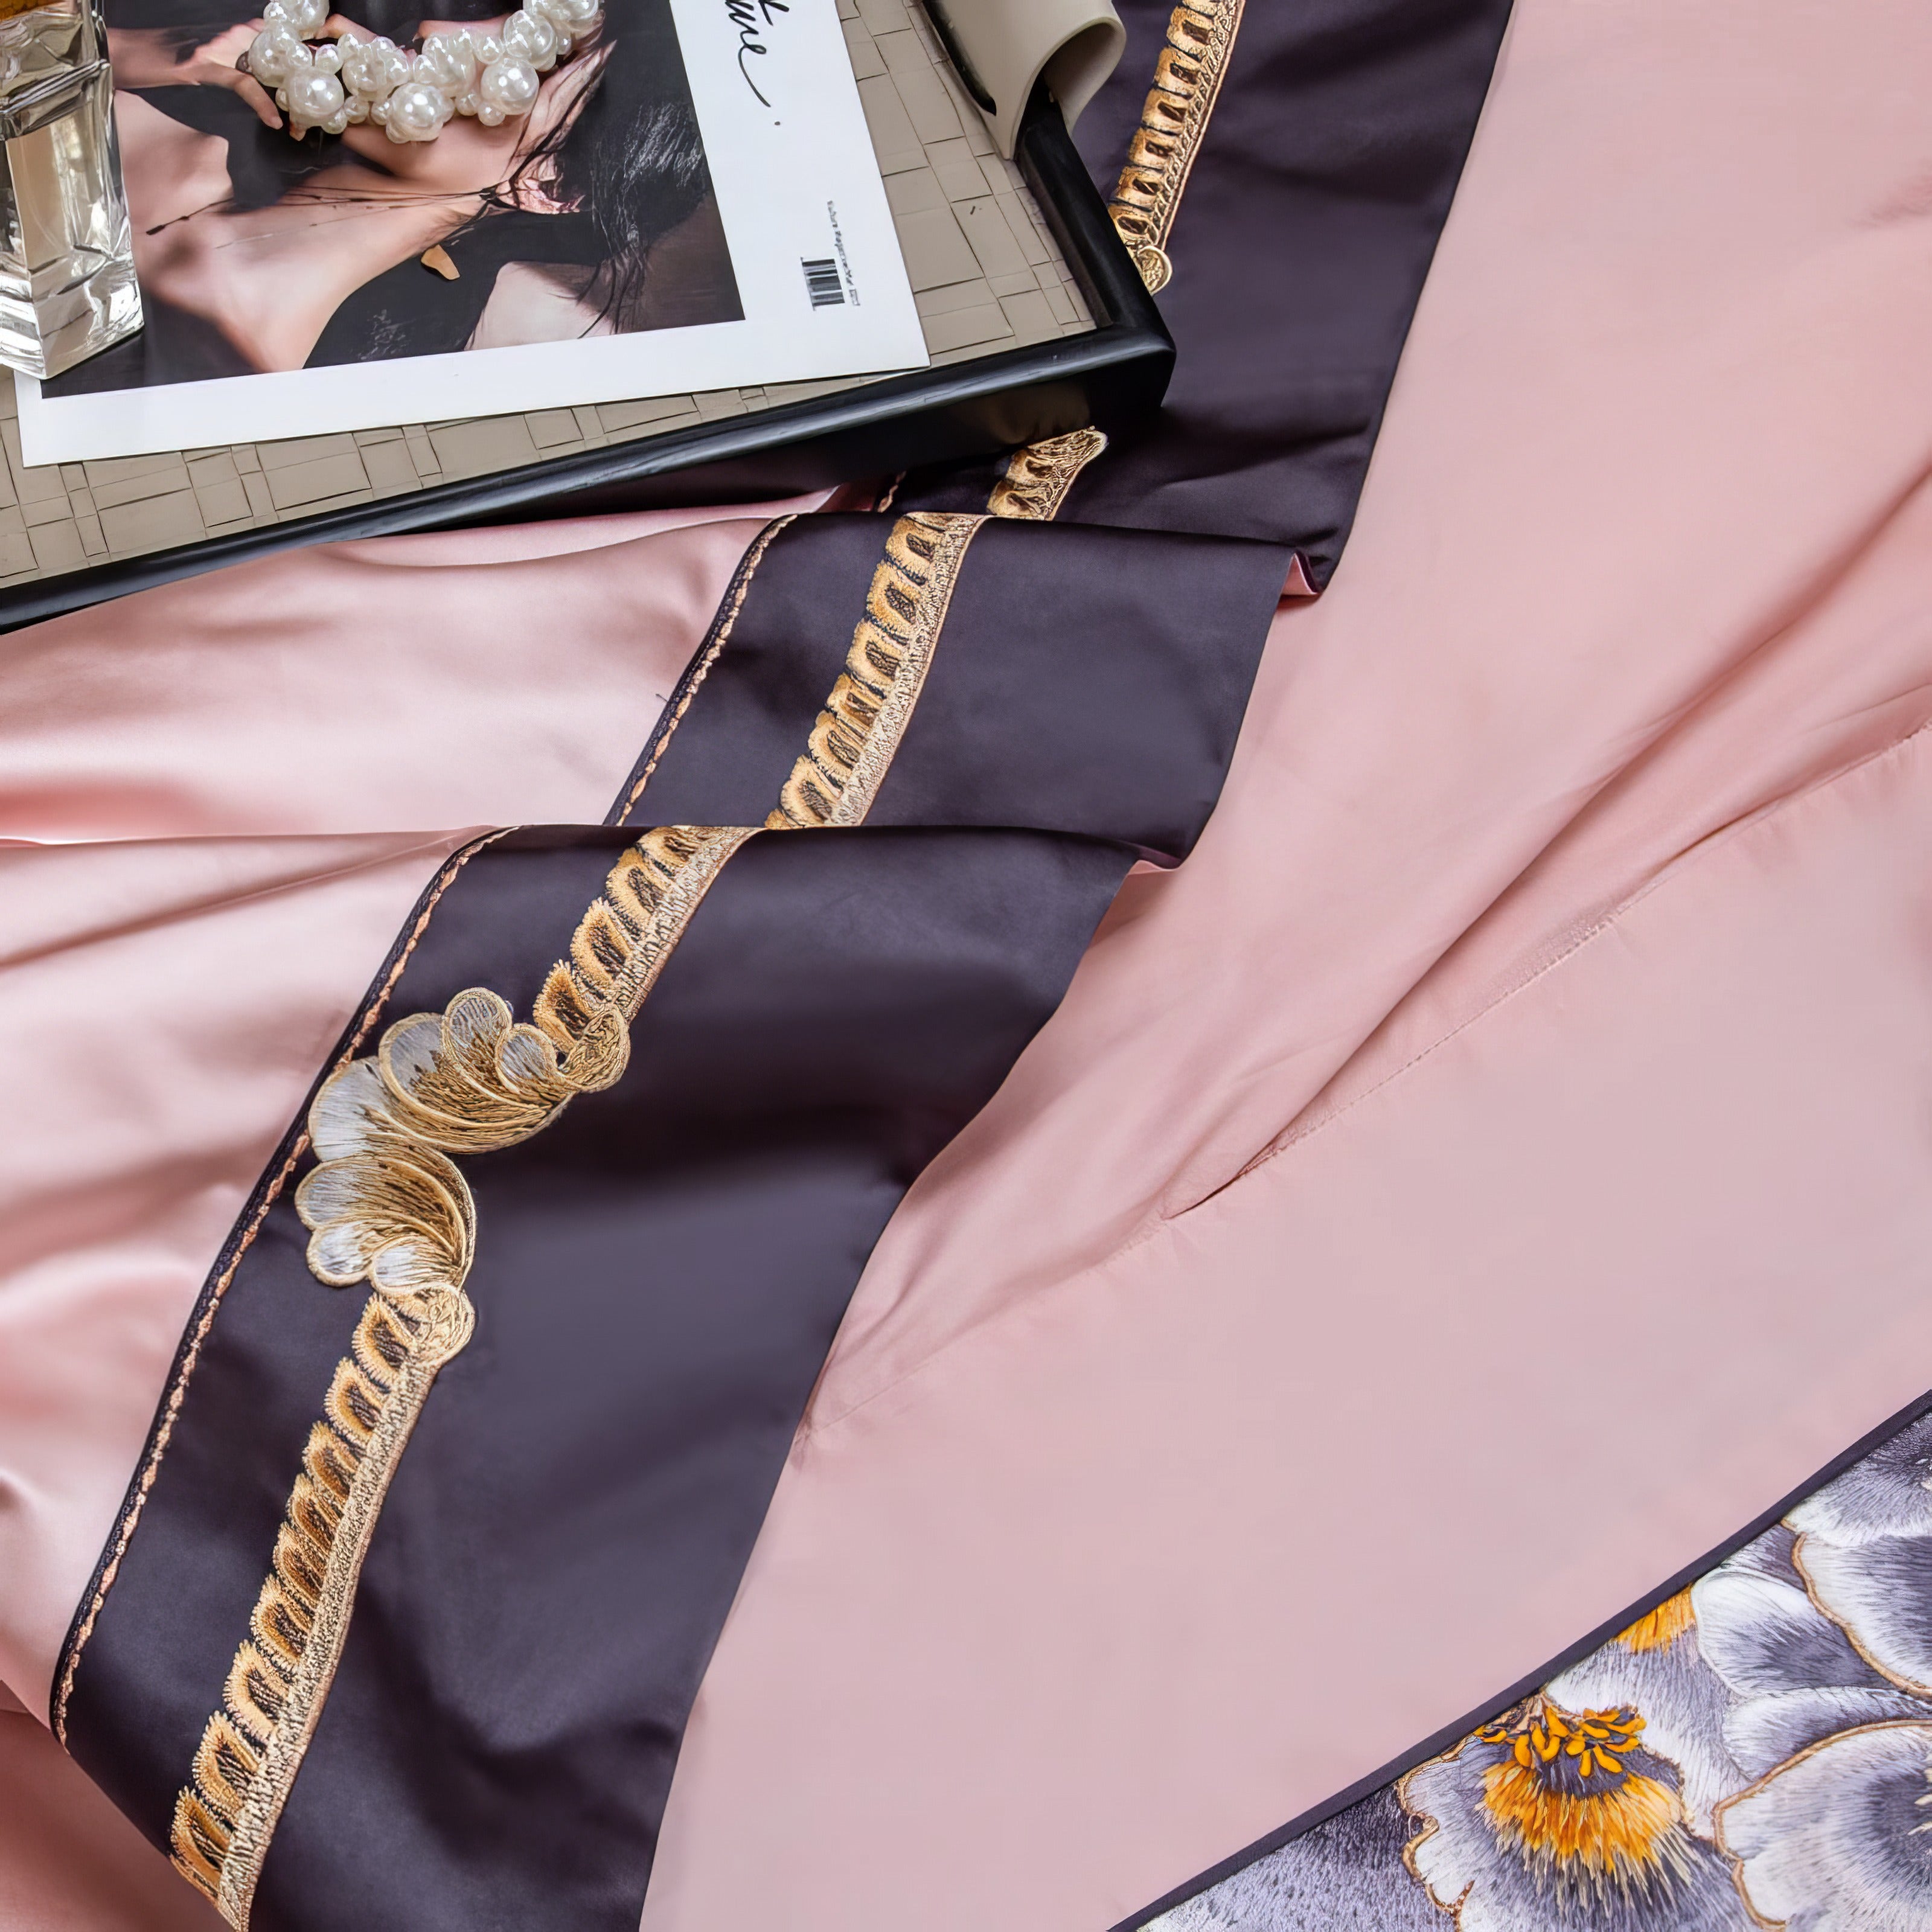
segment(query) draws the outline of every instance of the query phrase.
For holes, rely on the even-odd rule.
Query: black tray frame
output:
[[[214,568],[302,545],[398,533],[684,504],[758,501],[979,455],[1089,424],[1112,430],[1151,413],[1160,404],[1173,368],[1174,345],[1052,100],[1042,90],[1030,105],[1014,157],[1060,245],[1096,325],[1089,332],[869,382],[824,396],[18,584],[0,592],[0,631],[5,631]]]

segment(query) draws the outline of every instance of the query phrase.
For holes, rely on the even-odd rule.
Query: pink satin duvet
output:
[[[1064,1004],[990,1106],[916,1186],[877,1249],[813,1402],[685,1738],[645,1932],[1098,1932],[1465,1717],[1724,1543],[1932,1384],[1932,34],[1912,0],[1832,10],[1810,0],[1522,0],[1409,343],[1346,560],[1322,598],[1282,607],[1219,813],[1184,868],[1130,878]],[[245,1192],[434,866],[476,825],[602,817],[764,510],[548,538],[499,532],[352,546],[199,579],[0,641],[0,1681],[34,1713],[135,1459],[188,1307]],[[208,1916],[80,1784],[28,1716],[0,1714],[0,1922],[9,1932],[171,1932]]]

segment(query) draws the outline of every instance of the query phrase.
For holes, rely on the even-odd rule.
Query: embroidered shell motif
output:
[[[506,1002],[485,988],[459,993],[442,1014],[418,1013],[389,1027],[375,1056],[346,1065],[326,1082],[310,1111],[310,1132],[320,1162],[296,1191],[296,1208],[310,1232],[308,1264],[318,1280],[340,1288],[364,1280],[391,1298],[462,1288],[473,1258],[476,1220],[468,1185],[448,1155],[509,1146],[541,1130],[580,1088],[567,1074],[555,1043],[535,1026],[515,1022]]]

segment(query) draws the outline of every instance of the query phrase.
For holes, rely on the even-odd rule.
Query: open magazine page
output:
[[[923,366],[926,350],[832,0],[609,0],[598,32],[548,72],[528,116],[493,128],[459,116],[432,140],[398,145],[372,122],[298,140],[242,61],[261,21],[235,0],[110,0],[116,113],[148,325],[140,335],[50,383],[19,382],[25,459],[41,464]],[[358,14],[329,20],[412,46],[419,34],[502,23],[494,0],[451,0],[448,17],[421,17],[406,0],[357,0]]]

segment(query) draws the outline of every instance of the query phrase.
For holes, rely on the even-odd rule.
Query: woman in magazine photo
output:
[[[262,20],[207,20],[201,0],[128,0],[110,20],[117,122],[148,326],[142,335],[46,386],[56,395],[734,320],[742,312],[668,0],[615,0],[597,28],[544,76],[530,112],[493,127],[460,116],[430,140],[397,142],[372,122],[297,140],[246,57]],[[393,0],[366,0],[356,19],[332,14],[322,35],[388,36],[403,46],[440,32],[500,28],[502,14],[430,20],[409,15]]]

